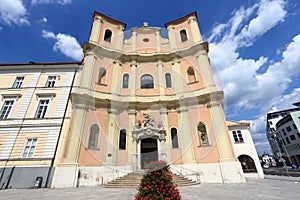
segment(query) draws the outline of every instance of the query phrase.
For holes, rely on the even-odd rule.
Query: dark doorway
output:
[[[149,162],[158,160],[158,156],[157,141],[156,139],[149,138],[141,140],[141,168],[144,169],[144,167],[145,163],[149,163]]]
[[[249,156],[247,155],[240,155],[238,158],[238,159],[240,162],[244,173],[253,172],[257,172],[254,160]]]

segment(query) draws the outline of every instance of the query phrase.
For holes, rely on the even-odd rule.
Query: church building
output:
[[[170,166],[174,173],[178,172],[207,183],[237,183],[246,181],[240,162],[236,159],[222,107],[223,93],[215,84],[212,73],[208,54],[209,50],[208,43],[202,40],[198,24],[197,14],[193,13],[169,22],[165,24],[165,29],[151,26],[146,22],[140,27],[125,31],[125,24],[95,11],[89,39],[84,45],[84,54],[83,65],[76,75],[70,97],[66,114],[71,117],[65,119],[59,141],[54,164],[52,187],[68,187],[100,185],[130,172],[143,170],[145,163],[157,160],[165,160]]]

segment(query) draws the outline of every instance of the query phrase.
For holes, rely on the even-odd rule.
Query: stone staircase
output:
[[[105,184],[104,185],[105,188],[137,188],[140,183],[140,181],[144,174],[144,172],[140,171],[142,172],[132,172],[122,177],[116,179]],[[173,180],[179,187],[182,186],[187,186],[199,184],[199,183],[196,182],[179,175],[172,173]]]

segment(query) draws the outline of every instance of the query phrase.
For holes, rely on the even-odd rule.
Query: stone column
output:
[[[160,158],[158,159],[162,160],[167,161],[166,153],[165,146],[165,140],[163,139],[158,141],[160,142],[160,146],[159,144],[160,148],[161,149],[158,149],[160,153]]]
[[[181,149],[182,159],[184,164],[191,163],[195,163],[194,153],[193,149],[193,145],[191,133],[189,120],[188,109],[183,107],[181,107],[179,111],[178,109],[179,118],[178,116],[178,124],[179,128],[178,133],[179,147]]]
[[[93,42],[98,43],[99,41],[101,27],[102,21],[100,16],[95,16],[92,27],[92,29],[90,37],[90,42]]]
[[[132,163],[132,169],[135,170],[136,170],[137,166],[136,151],[136,141],[134,141],[132,133],[133,128],[134,129],[136,118],[135,120],[136,113],[134,108],[130,108],[128,112],[129,117],[128,132],[129,134],[127,138],[128,140],[127,144],[131,144],[129,145],[128,146],[128,165],[131,165]]]
[[[170,45],[171,49],[172,50],[173,50],[177,48],[175,35],[174,31],[174,27],[172,26],[170,26],[166,29],[168,30],[169,40]]]
[[[202,53],[197,56],[196,56],[200,70],[201,75],[204,83],[204,87],[212,86],[216,85],[214,83],[213,77],[213,73],[212,75],[210,64],[209,62],[207,53],[202,52]]]
[[[194,42],[201,42],[202,40],[200,32],[197,21],[196,17],[192,16],[194,17],[190,17],[188,22],[190,25],[191,29]]]
[[[138,171],[139,168],[138,165],[139,167],[138,162],[138,142],[137,140],[133,140],[133,146],[134,150],[133,157],[133,171]]]
[[[158,71],[159,85],[160,95],[163,96],[165,95],[165,85],[164,74],[162,61],[158,61],[157,68],[158,66]]]
[[[168,116],[167,109],[165,108],[161,108],[160,112],[161,116],[161,120],[163,124],[163,128],[166,132],[166,135],[169,135],[170,133],[168,122]],[[166,156],[165,160],[168,162],[171,162],[171,148],[167,148],[166,150],[166,146],[172,147],[171,146],[171,144],[170,137],[166,136],[166,140],[164,141],[165,153],[165,158]]]

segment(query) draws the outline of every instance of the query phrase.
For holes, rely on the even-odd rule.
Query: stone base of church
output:
[[[53,172],[54,170],[52,182],[51,184],[51,188],[64,188],[75,187],[77,186],[78,168],[76,164],[71,164],[73,165],[68,165],[56,167],[54,167]]]
[[[191,164],[175,165],[171,165],[170,167],[172,172],[178,174],[182,175],[185,177],[197,182],[204,183],[241,183],[246,181],[245,178],[244,174],[242,170],[239,162],[235,161],[233,162],[210,163],[204,164]]]
[[[124,176],[129,173],[133,171],[132,167],[131,165],[121,166],[109,166],[104,166],[94,167],[82,166],[80,167],[76,166],[72,166],[56,167],[55,169],[51,187],[54,188],[78,187],[83,186],[97,186],[102,185],[120,177]],[[174,165],[170,165],[171,171],[176,174],[178,174],[197,182],[202,183],[241,183],[246,181],[245,176],[243,172],[239,162],[235,161],[231,162],[210,163],[204,164],[192,164]]]

